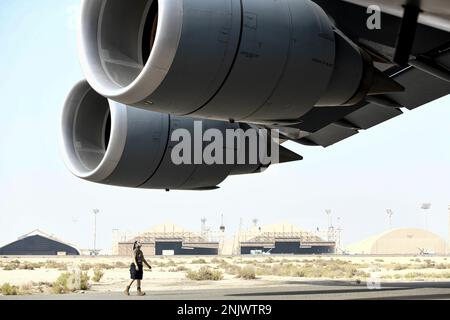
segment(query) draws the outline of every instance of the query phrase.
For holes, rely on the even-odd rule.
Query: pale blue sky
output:
[[[450,96],[427,105],[326,149],[305,147],[293,144],[287,145],[305,157],[304,161],[270,168],[265,174],[229,178],[220,190],[212,192],[170,192],[126,189],[97,185],[76,179],[66,169],[62,161],[59,145],[59,118],[63,101],[74,83],[82,77],[77,57],[73,13],[79,0],[0,0],[0,38],[2,42],[0,54],[0,97],[2,104],[0,113],[0,243],[12,242],[19,236],[36,228],[52,233],[83,248],[92,247],[92,208],[100,208],[98,231],[100,247],[111,249],[111,229],[138,231],[169,220],[193,230],[200,229],[200,218],[204,216],[217,228],[223,212],[229,230],[237,230],[241,216],[245,225],[250,225],[253,218],[259,218],[263,224],[286,220],[307,229],[326,226],[325,209],[331,208],[335,217],[341,217],[344,244],[384,230],[388,224],[385,208],[392,208],[394,212],[393,227],[415,226],[424,227],[424,220],[419,208],[422,202],[432,202],[428,224],[431,230],[447,238],[450,197]]]

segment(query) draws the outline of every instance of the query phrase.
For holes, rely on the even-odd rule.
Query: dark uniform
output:
[[[135,260],[136,261],[139,268],[139,270],[137,270],[136,265],[134,262],[131,264],[130,271],[130,278],[133,280],[142,280],[143,278],[143,254],[141,250],[140,249],[136,249],[133,254],[134,254]]]

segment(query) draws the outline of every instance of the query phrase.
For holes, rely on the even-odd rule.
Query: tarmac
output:
[[[213,289],[170,291],[157,291],[147,290],[145,297],[138,297],[134,290],[129,297],[120,292],[91,292],[62,295],[42,295],[7,297],[0,297],[0,299],[23,300],[450,300],[450,282],[396,282],[382,283],[377,286],[369,286],[365,283],[358,284],[354,282],[336,281],[314,281],[310,282],[300,281],[290,281],[279,286],[251,288],[227,289]]]

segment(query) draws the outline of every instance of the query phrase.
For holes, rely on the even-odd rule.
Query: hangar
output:
[[[21,237],[17,240],[0,248],[0,255],[11,256],[23,256],[32,255],[36,256],[67,255],[80,255],[80,251],[73,246],[58,239],[39,230],[35,230]]]
[[[257,253],[268,254],[331,254],[335,252],[336,243],[332,241],[327,241],[315,234],[301,229],[289,223],[282,223],[280,224],[268,225],[254,228],[240,236],[239,242],[240,254],[244,255]]]
[[[347,253],[354,254],[383,255],[407,255],[428,254],[445,255],[447,251],[446,241],[441,237],[433,233],[426,230],[413,228],[404,228],[398,229],[390,230],[368,238],[357,243],[349,245],[346,249]]]
[[[151,256],[174,255],[218,255],[219,247],[219,242],[212,241],[199,234],[185,230],[181,227],[174,224],[167,223],[156,226],[135,236],[129,237],[119,237],[118,241],[116,240],[115,248],[113,249],[114,253],[120,256],[130,256],[132,253],[133,243],[137,240],[141,242],[144,255]]]

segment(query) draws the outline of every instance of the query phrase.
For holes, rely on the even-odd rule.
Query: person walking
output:
[[[142,292],[141,286],[141,282],[143,278],[143,266],[144,264],[148,267],[151,272],[152,270],[151,265],[147,262],[141,249],[142,245],[139,241],[135,241],[133,245],[133,249],[132,262],[130,268],[130,277],[132,281],[126,288],[124,293],[128,296],[130,295],[130,291],[131,287],[136,280],[137,284],[137,296],[144,296],[146,292]]]

